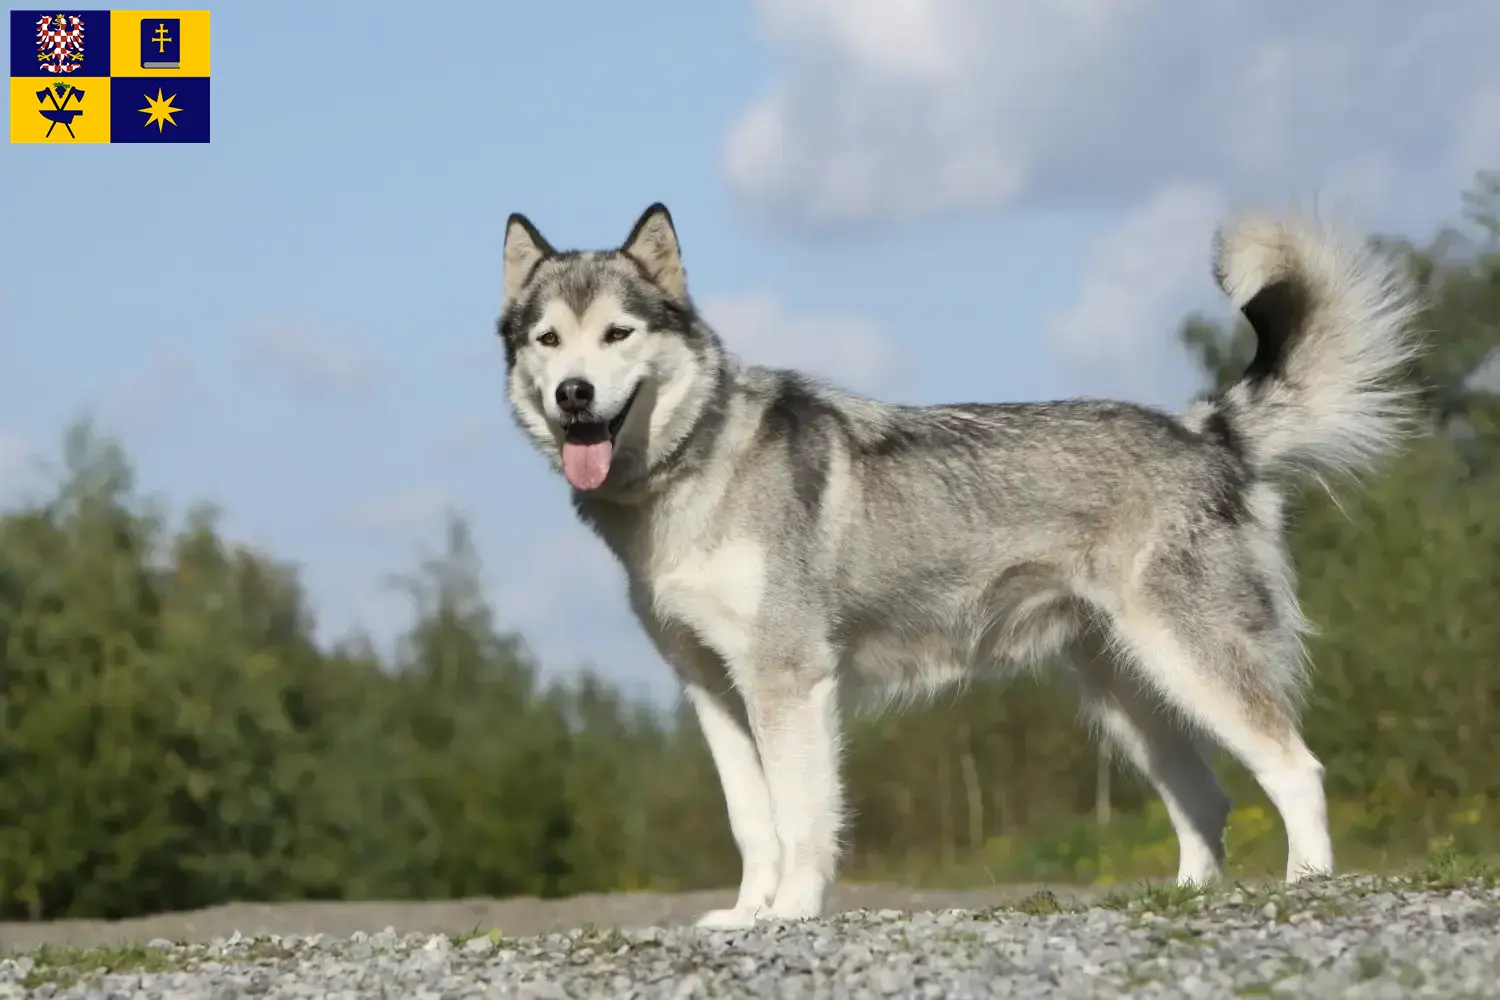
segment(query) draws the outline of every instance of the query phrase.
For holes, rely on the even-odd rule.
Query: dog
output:
[[[1241,212],[1219,229],[1211,251],[1218,285],[1255,331],[1258,347],[1242,377],[1224,392],[1192,401],[1180,415],[1111,400],[903,406],[860,397],[796,372],[741,364],[693,305],[673,217],[660,202],[646,208],[618,250],[559,251],[519,212],[506,221],[500,320],[510,407],[518,426],[569,485],[575,512],[624,566],[632,609],[657,650],[679,675],[715,763],[743,869],[734,907],[703,914],[697,925],[722,928],[819,917],[836,870],[846,813],[840,770],[840,690],[912,694],[1061,661],[1076,681],[1085,715],[1163,798],[1179,844],[1178,883],[1203,885],[1221,876],[1229,801],[1199,748],[1206,735],[1248,767],[1277,809],[1287,832],[1287,882],[1334,872],[1321,763],[1303,742],[1298,718],[1307,677],[1306,633],[1283,529],[1283,508],[1298,483],[1368,470],[1410,433],[1414,411],[1399,374],[1419,349],[1413,297],[1393,265],[1310,219]]]

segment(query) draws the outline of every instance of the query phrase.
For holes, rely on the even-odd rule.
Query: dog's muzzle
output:
[[[559,408],[563,410],[562,426],[563,430],[562,459],[565,476],[575,489],[585,491],[599,488],[607,478],[612,463],[615,439],[632,409],[640,390],[639,382],[616,415],[607,421],[591,418],[592,404],[592,386],[587,390],[588,404],[571,413],[563,404],[564,388],[569,382],[582,380],[567,380],[558,387]],[[573,399],[580,395],[575,386]]]

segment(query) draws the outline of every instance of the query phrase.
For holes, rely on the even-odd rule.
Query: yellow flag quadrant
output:
[[[11,77],[10,82],[10,142],[18,143],[55,144],[110,143],[111,81],[109,77],[82,77],[69,81],[35,77]],[[43,116],[42,111],[50,112],[50,116]]]
[[[113,10],[110,16],[110,72],[112,77],[152,77],[165,79],[172,77],[210,77],[210,10]],[[146,68],[142,66],[142,22],[149,24],[153,20],[177,20],[180,65],[176,68]]]

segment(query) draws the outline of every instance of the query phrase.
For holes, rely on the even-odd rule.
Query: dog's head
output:
[[[646,209],[618,250],[556,251],[524,216],[514,213],[507,222],[504,249],[504,295],[499,327],[507,358],[509,398],[519,425],[577,491],[591,491],[637,484],[690,433],[717,381],[722,352],[714,335],[700,322],[690,298],[676,231],[666,207],[658,203]]]

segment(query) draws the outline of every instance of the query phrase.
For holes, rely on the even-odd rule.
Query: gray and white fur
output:
[[[506,224],[502,318],[510,400],[520,428],[571,482],[574,509],[624,565],[634,613],[684,684],[716,764],[744,870],[735,906],[703,915],[701,926],[744,927],[758,920],[817,917],[835,874],[844,819],[838,703],[840,688],[911,694],[970,678],[1014,674],[1063,653],[1087,714],[1164,799],[1180,845],[1179,882],[1202,883],[1221,875],[1228,800],[1200,751],[1199,736],[1216,739],[1254,774],[1285,822],[1288,881],[1334,869],[1320,763],[1298,734],[1306,631],[1283,533],[1283,504],[1299,479],[1366,470],[1409,429],[1410,407],[1397,375],[1417,349],[1413,301],[1395,272],[1363,247],[1309,221],[1245,214],[1222,228],[1213,250],[1218,283],[1258,334],[1257,355],[1236,385],[1175,415],[1111,400],[904,407],[859,397],[792,371],[740,365],[693,307],[672,217],[660,203],[647,209],[619,250],[558,252],[518,213]]]

